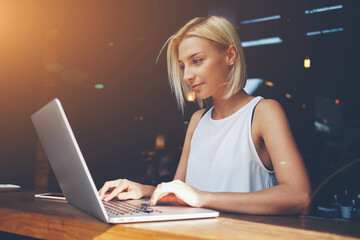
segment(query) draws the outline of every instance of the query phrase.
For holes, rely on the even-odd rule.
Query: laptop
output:
[[[184,206],[175,205],[147,206],[148,199],[144,198],[143,199],[122,201],[114,199],[108,202],[103,202],[100,197],[77,142],[71,128],[61,104],[58,99],[54,99],[31,116],[34,125],[40,140],[62,191],[70,204],[103,221],[109,223],[120,223],[173,220],[187,219],[208,218],[219,216],[219,212],[213,210],[201,208],[195,208]]]

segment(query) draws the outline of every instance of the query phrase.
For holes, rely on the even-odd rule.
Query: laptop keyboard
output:
[[[107,211],[113,214],[118,215],[138,215],[139,213],[144,214],[148,214],[154,212],[160,213],[160,211],[153,210],[152,208],[145,203],[140,204],[142,205],[137,205],[115,199],[112,200],[108,202],[103,201],[104,206]]]

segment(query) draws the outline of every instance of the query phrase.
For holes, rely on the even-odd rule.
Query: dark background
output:
[[[34,189],[37,136],[30,119],[31,114],[41,107],[42,85],[48,70],[44,64],[44,57],[47,47],[46,32],[57,31],[59,35],[55,44],[57,53],[56,66],[61,66],[56,72],[55,95],[61,100],[95,182],[99,188],[106,180],[126,177],[133,180],[141,180],[146,174],[145,156],[154,149],[156,136],[162,134],[165,138],[167,151],[177,163],[190,115],[198,108],[190,102],[183,116],[178,109],[167,80],[166,61],[164,52],[156,65],[155,61],[161,48],[168,38],[189,20],[197,16],[218,15],[227,17],[237,28],[241,41],[245,41],[278,36],[284,41],[280,44],[244,48],[249,78],[260,78],[274,83],[274,88],[262,84],[254,94],[278,100],[283,106],[287,114],[295,137],[308,168],[314,190],[334,170],[360,157],[360,102],[358,98],[359,78],[360,2],[355,0],[303,1],[267,0],[236,1],[204,0],[112,0],[97,1],[44,0],[22,1],[0,0],[0,183],[20,184],[24,189]],[[359,167],[355,165],[337,176],[324,186],[316,200],[319,204],[324,203],[335,193],[341,194],[347,188],[355,198],[359,193]],[[280,19],[258,23],[241,24],[241,21],[274,15],[281,15]],[[333,5],[343,5],[341,9],[311,14],[304,11]],[[307,37],[307,32],[343,27],[343,31]],[[329,132],[319,131],[314,125],[315,120],[330,128]],[[59,191],[56,180],[51,174],[49,190]],[[311,60],[311,69],[304,69],[304,59],[308,55]],[[95,89],[95,84],[104,84],[104,89]],[[285,98],[286,93],[291,94],[292,98]],[[335,104],[335,99],[339,99],[339,104]]]

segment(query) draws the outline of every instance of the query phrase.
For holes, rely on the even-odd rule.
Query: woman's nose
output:
[[[185,80],[183,81],[189,82],[193,80],[194,78],[194,74],[189,72],[185,72],[184,75],[183,79]]]

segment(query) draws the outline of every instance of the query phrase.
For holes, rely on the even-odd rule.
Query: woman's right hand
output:
[[[144,185],[124,179],[120,179],[116,180],[110,181],[105,182],[104,186],[100,189],[98,193],[99,193],[101,200],[108,201],[109,201],[115,197],[116,197],[120,200],[135,199],[139,199],[145,196],[151,196],[152,192],[154,191],[155,187]],[[111,191],[110,193],[107,191]]]

